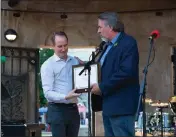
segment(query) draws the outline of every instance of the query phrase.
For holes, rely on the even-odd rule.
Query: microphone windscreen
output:
[[[160,34],[158,30],[155,30],[151,32],[151,36],[155,35],[155,38],[157,38],[161,35]]]

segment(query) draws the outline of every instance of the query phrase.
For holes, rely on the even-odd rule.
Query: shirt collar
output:
[[[54,53],[54,55],[53,55],[56,62],[58,61],[62,61],[64,60],[59,57]],[[68,61],[72,59],[70,56],[68,56],[66,61]]]
[[[111,41],[112,44],[114,45],[118,38],[121,32],[117,33],[117,34]]]

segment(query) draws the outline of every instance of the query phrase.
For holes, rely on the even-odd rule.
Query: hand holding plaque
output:
[[[76,93],[84,93],[88,92],[88,71],[86,68],[84,71],[80,76],[80,72],[84,69],[84,65],[76,65],[72,67],[73,79],[73,90],[74,88],[78,89],[76,91]],[[100,77],[100,68],[98,63],[95,63],[90,65],[91,69],[90,74],[90,85],[94,84],[95,83],[99,83]]]

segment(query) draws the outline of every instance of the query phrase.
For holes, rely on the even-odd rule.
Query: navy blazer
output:
[[[131,36],[127,35],[126,33],[122,33],[121,39],[118,41],[118,45],[116,47],[115,45],[111,48],[106,57],[103,65],[101,69],[101,81],[99,84],[100,89],[102,94],[101,96],[93,95],[92,96],[92,107],[93,111],[98,111],[103,110],[103,114],[108,116],[119,115],[135,115],[137,108],[139,96],[139,56],[137,44],[136,40]]]

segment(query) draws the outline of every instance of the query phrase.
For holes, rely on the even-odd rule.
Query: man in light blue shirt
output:
[[[48,102],[47,122],[51,125],[52,135],[54,137],[64,137],[68,136],[77,137],[78,135],[79,128],[80,124],[80,118],[77,106],[77,97],[81,95],[77,93],[75,93],[76,89],[72,89],[72,66],[75,65],[79,64],[77,59],[73,57],[67,55],[68,49],[68,39],[67,35],[63,32],[58,32],[53,35],[52,40],[54,47],[54,55],[47,60],[42,64],[41,71],[42,86],[43,88],[44,94]]]

